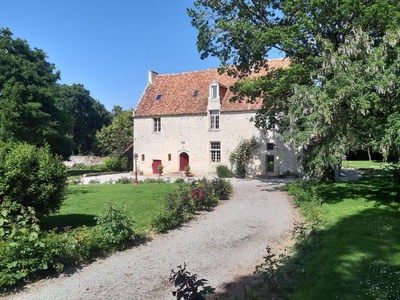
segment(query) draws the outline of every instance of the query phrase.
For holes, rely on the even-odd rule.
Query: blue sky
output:
[[[114,105],[119,105],[124,109],[135,108],[140,97],[147,83],[147,72],[152,70],[162,74],[177,73],[219,67],[219,62],[216,58],[201,59],[196,47],[197,31],[191,25],[185,9],[193,6],[194,0],[91,0],[0,0],[0,27],[8,27],[14,34],[14,38],[21,38],[26,40],[32,48],[39,48],[47,53],[49,62],[55,64],[57,70],[61,71],[61,82],[66,84],[81,83],[91,92],[91,96],[101,102],[110,111]]]

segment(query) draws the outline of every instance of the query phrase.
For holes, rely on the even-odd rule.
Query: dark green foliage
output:
[[[233,177],[231,170],[226,166],[224,165],[218,165],[216,169],[217,176],[220,178],[229,178]]]
[[[119,207],[116,205],[108,203],[104,208],[101,214],[94,219],[97,221],[97,226],[101,234],[101,240],[107,245],[117,247],[115,248],[120,249],[126,246],[127,242],[134,240],[136,236],[134,232],[133,227],[134,222],[128,217],[123,208]]]
[[[54,100],[54,92],[57,81],[60,77],[60,73],[55,71],[55,66],[47,61],[46,53],[39,49],[31,49],[25,40],[19,39],[13,39],[11,31],[7,29],[0,29],[0,135],[0,141],[7,142],[26,142],[33,145],[42,146],[49,144],[52,151],[66,158],[71,154],[71,138],[68,129],[65,125],[66,118],[56,106]]]
[[[235,95],[230,100],[255,102],[262,98],[262,106],[254,120],[257,127],[264,130],[275,129],[296,146],[305,146],[307,151],[303,164],[304,172],[311,177],[329,179],[334,177],[334,169],[349,150],[369,149],[379,151],[388,159],[399,158],[400,137],[398,130],[400,122],[398,89],[399,75],[400,34],[398,28],[400,17],[400,2],[396,0],[378,0],[374,1],[348,0],[329,1],[321,0],[299,0],[287,1],[265,0],[250,1],[236,0],[222,1],[196,0],[193,9],[187,9],[193,25],[198,31],[197,45],[202,58],[213,56],[221,60],[221,70],[239,79],[232,89]],[[268,58],[278,55],[290,59],[290,68],[270,68],[268,73],[258,71],[268,68]],[[255,72],[260,76],[250,78]],[[236,172],[244,172],[241,166]]]
[[[74,84],[70,86],[66,85],[61,85],[57,86],[55,99],[57,107],[69,118],[67,124],[69,133],[73,138],[73,152],[75,155],[79,154],[84,155],[95,152],[95,144],[96,132],[104,126],[108,126],[111,122],[111,115],[100,102],[92,98],[89,91],[81,84]]]
[[[229,197],[232,192],[233,188],[232,184],[228,181],[220,178],[216,178],[211,181],[211,182],[215,197],[221,200],[225,200],[229,198]]]
[[[186,270],[186,263],[183,267],[180,264],[177,271],[171,270],[170,281],[174,283],[176,290],[171,293],[175,296],[177,300],[183,299],[194,300],[204,300],[206,295],[214,294],[215,289],[210,286],[206,285],[207,281],[206,279],[198,279],[197,274],[192,274]]]
[[[67,182],[67,177],[66,168],[59,158],[53,156],[50,152],[48,147],[38,148],[32,145],[24,144],[1,144],[0,149],[0,198],[7,200],[5,201],[15,202],[25,207],[34,207],[39,218],[58,211],[64,199],[64,192]]]
[[[221,179],[215,179],[210,181],[205,178],[191,181],[188,183],[181,182],[177,191],[169,194],[165,197],[165,211],[159,214],[152,222],[153,229],[157,232],[164,232],[173,229],[190,220],[196,211],[205,210],[210,210],[217,205],[219,199],[228,199],[229,196],[232,190],[232,185],[228,182]]]
[[[98,153],[103,156],[113,155],[116,156],[120,156],[127,147],[132,144],[133,140],[133,110],[121,111],[117,107],[117,110],[113,112],[116,116],[113,119],[111,124],[102,128],[96,134],[96,145]]]
[[[135,181],[132,178],[124,177],[121,178],[116,181],[116,184],[131,184]]]

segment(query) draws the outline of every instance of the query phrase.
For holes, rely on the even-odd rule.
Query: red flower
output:
[[[79,237],[75,237],[75,240],[78,241],[81,239]]]
[[[195,196],[195,194],[192,193],[191,196],[193,199]]]
[[[204,193],[201,193],[200,196],[202,199],[204,197]]]

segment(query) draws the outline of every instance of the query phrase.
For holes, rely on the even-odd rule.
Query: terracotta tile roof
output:
[[[221,112],[257,110],[262,106],[260,102],[252,104],[244,102],[230,102],[229,100],[234,94],[228,89],[239,79],[231,77],[226,74],[219,74],[216,68],[207,70],[190,72],[176,74],[158,75],[154,78],[152,83],[148,85],[135,111],[135,116],[141,117],[148,116],[182,115],[185,114],[203,114],[207,113],[207,109],[209,93],[209,87],[212,82],[215,81],[228,88],[221,99]],[[269,68],[284,68],[289,66],[289,59],[277,59],[269,61]],[[156,100],[157,95],[162,95],[160,100]],[[198,91],[198,96],[193,96],[195,91]]]

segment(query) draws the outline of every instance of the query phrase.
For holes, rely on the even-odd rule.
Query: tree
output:
[[[53,152],[66,157],[70,155],[70,138],[63,124],[64,119],[61,113],[54,103],[53,94],[56,83],[60,76],[59,71],[55,71],[55,66],[46,60],[46,54],[40,49],[31,49],[25,40],[13,39],[10,29],[0,29],[0,141],[7,142],[12,141],[16,142],[23,141],[33,145],[42,146],[48,142]]]
[[[119,157],[122,153],[128,146],[132,144],[133,140],[133,109],[131,109],[126,111],[122,111],[118,113],[109,126],[105,126],[100,130],[96,133],[97,147],[100,154],[104,156],[111,155]]]
[[[0,196],[1,202],[16,203],[25,207],[34,207],[38,217],[46,216],[59,210],[64,199],[64,190],[67,184],[67,177],[66,168],[59,158],[51,154],[48,146],[37,148],[36,146],[25,143],[0,143]]]
[[[111,115],[100,102],[92,98],[89,91],[81,84],[74,84],[72,85],[59,85],[57,89],[56,103],[59,109],[68,117],[68,121],[67,125],[70,133],[73,139],[73,154],[88,154],[93,152],[96,132],[104,126],[108,126],[111,122]]]
[[[305,173],[322,178],[332,178],[334,166],[338,164],[346,152],[360,145],[378,149],[386,156],[399,156],[399,142],[397,129],[398,121],[398,64],[397,60],[399,40],[400,2],[392,0],[365,1],[361,0],[309,1],[245,0],[197,0],[194,9],[187,10],[193,25],[199,31],[197,44],[202,58],[212,55],[221,59],[221,70],[241,79],[232,89],[236,95],[232,100],[241,101],[256,101],[257,97],[263,99],[262,109],[256,114],[255,125],[260,128],[270,128],[275,124],[286,139],[305,146],[307,151],[304,160]],[[266,75],[250,80],[246,76],[267,67],[268,56],[272,51],[278,51],[291,60],[290,68],[270,70]]]

